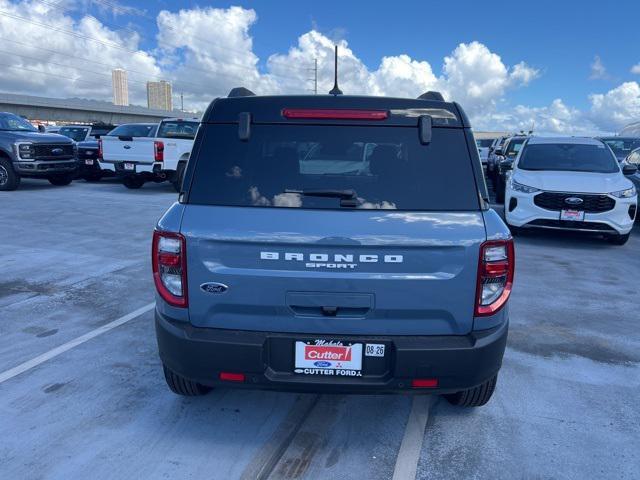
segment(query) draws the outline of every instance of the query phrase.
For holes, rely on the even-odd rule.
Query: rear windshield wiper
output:
[[[337,189],[307,189],[303,190],[287,189],[283,192],[285,193],[296,194],[304,196],[334,198],[340,198],[340,205],[346,207],[353,207],[357,206],[357,193],[352,189],[347,189],[343,190]]]

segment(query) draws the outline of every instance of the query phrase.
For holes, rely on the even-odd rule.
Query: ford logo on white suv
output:
[[[564,202],[569,205],[580,205],[584,203],[583,199],[578,197],[567,197],[569,198],[565,198]]]

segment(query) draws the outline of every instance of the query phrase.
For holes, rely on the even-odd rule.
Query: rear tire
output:
[[[0,191],[12,191],[17,189],[20,184],[20,177],[14,170],[10,160],[6,158],[0,158]]]
[[[129,189],[137,189],[141,188],[144,184],[144,180],[141,179],[137,177],[130,177],[132,176],[123,178],[122,182],[125,187]]]
[[[490,399],[495,389],[497,381],[497,375],[496,375],[486,382],[476,387],[451,394],[447,394],[443,395],[445,398],[451,405],[463,407],[477,407],[485,405]]]
[[[611,235],[607,237],[608,242],[615,245],[622,245],[626,244],[629,239],[630,235],[630,233],[626,233],[628,234],[620,235]]]
[[[176,172],[174,178],[171,183],[176,191],[176,192],[180,193],[180,192],[182,185],[186,163],[182,162],[178,164]]]
[[[69,185],[73,181],[73,177],[70,175],[56,175],[49,178],[48,179],[49,183],[56,186],[65,186]]]
[[[200,384],[184,378],[171,370],[165,365],[163,363],[163,369],[166,382],[173,393],[184,396],[201,396],[210,392],[212,388]]]

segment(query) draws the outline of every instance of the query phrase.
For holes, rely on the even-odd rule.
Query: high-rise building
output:
[[[147,82],[147,92],[148,108],[170,111],[172,110],[172,84],[166,81],[162,80],[157,82]]]
[[[112,72],[113,94],[113,101],[114,105],[129,106],[128,88],[127,73],[124,69],[114,69]]]

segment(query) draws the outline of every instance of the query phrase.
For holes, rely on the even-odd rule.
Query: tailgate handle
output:
[[[301,292],[288,292],[286,302],[291,311],[298,316],[329,317],[340,317],[361,318],[366,316],[374,307],[374,299],[372,294],[351,293]]]

